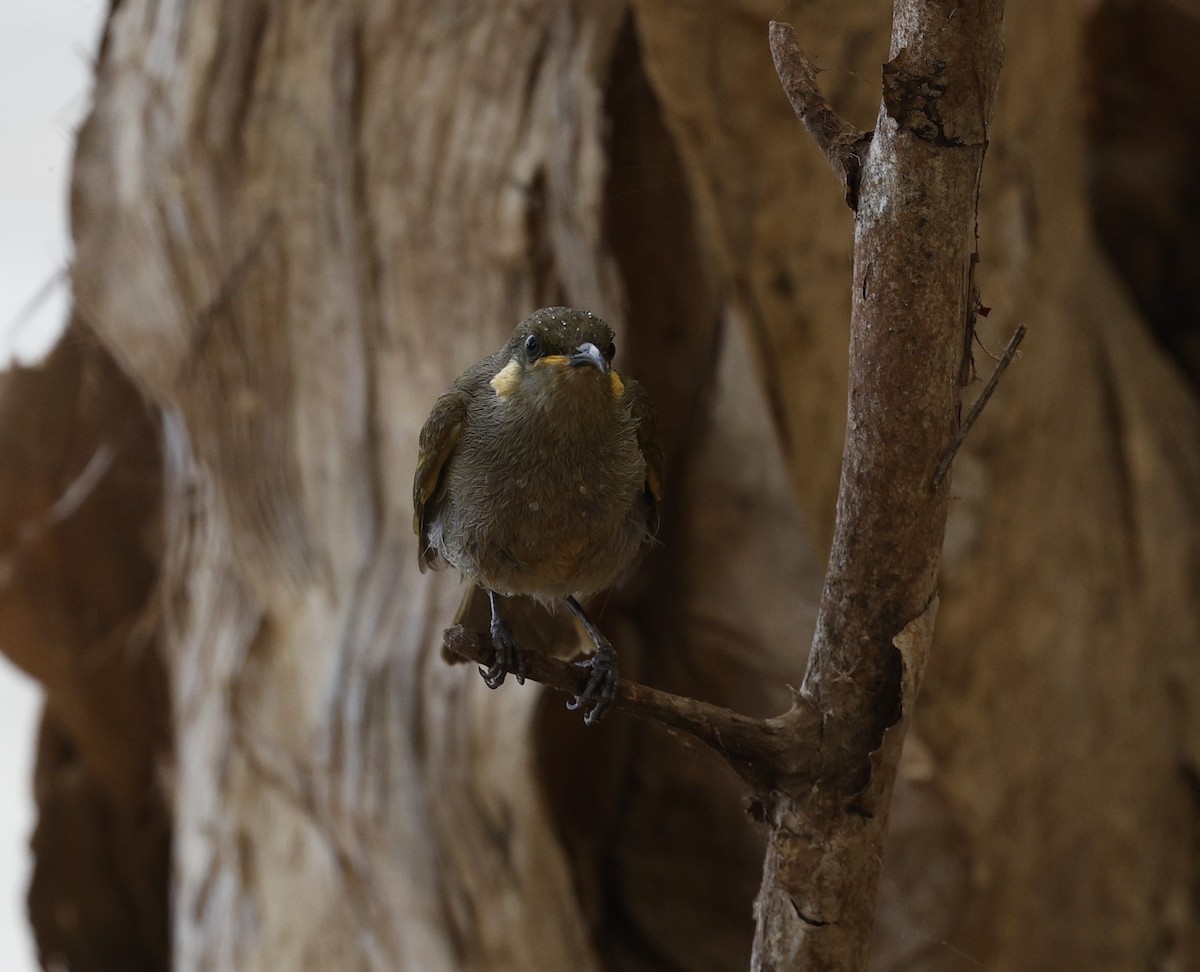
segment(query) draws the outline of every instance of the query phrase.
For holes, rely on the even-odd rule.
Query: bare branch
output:
[[[796,746],[799,738],[813,731],[819,721],[810,710],[798,707],[779,717],[763,720],[746,717],[723,707],[658,690],[626,679],[619,679],[612,707],[676,731],[686,732],[707,745],[724,758],[743,779],[759,791],[771,789],[780,776],[811,772],[810,766],[786,766],[781,763],[781,755]],[[526,652],[526,678],[575,696],[583,691],[588,679],[587,671],[573,664],[539,652]],[[484,635],[457,624],[444,632],[444,643],[447,649],[465,659],[486,666],[492,662],[493,646]]]
[[[948,504],[946,489],[930,489],[930,480],[959,424],[959,379],[969,338],[963,331],[979,298],[964,268],[976,263],[977,206],[987,130],[1002,56],[1002,0],[967,5],[896,0],[888,80],[869,153],[818,92],[813,71],[786,25],[772,23],[769,37],[777,71],[797,114],[843,178],[852,207],[861,193],[864,205],[856,210],[846,435],[833,541],[814,638],[799,695],[821,714],[820,774],[809,787],[781,787],[763,807],[771,829],[759,898],[752,969],[801,968],[865,969],[887,815],[904,733],[920,680],[917,660],[927,653]],[[906,658],[907,632],[922,642]]]
[[[826,156],[833,170],[844,186],[847,205],[856,210],[863,157],[872,139],[872,133],[859,130],[839,116],[821,92],[816,81],[816,70],[798,45],[792,25],[771,21],[769,28],[770,45],[775,66],[785,92],[798,118]]]

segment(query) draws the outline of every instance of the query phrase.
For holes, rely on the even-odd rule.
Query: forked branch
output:
[[[817,71],[797,43],[794,30],[790,24],[771,22],[769,30],[769,40],[775,67],[786,95],[796,115],[824,153],[843,186],[847,205],[856,210],[863,159],[872,139],[872,133],[861,131],[841,118],[821,92],[816,80]]]

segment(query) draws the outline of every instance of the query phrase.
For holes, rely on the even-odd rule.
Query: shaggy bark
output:
[[[103,778],[108,752],[129,758],[124,787],[170,810],[173,965],[176,969],[741,969],[748,961],[764,843],[741,807],[742,783],[715,760],[618,714],[591,733],[533,685],[489,693],[469,668],[442,665],[437,648],[459,595],[453,577],[417,574],[407,499],[419,425],[450,377],[497,346],[530,307],[561,301],[587,306],[619,325],[620,367],[642,379],[658,403],[671,462],[663,544],[601,616],[629,678],[759,719],[785,709],[800,678],[821,581],[812,551],[830,547],[846,414],[846,322],[850,317],[849,215],[823,161],[796,126],[763,42],[769,16],[794,21],[832,105],[863,129],[877,112],[889,7],[878,0],[780,10],[753,2],[472,4],[125,1],[114,6],[97,66],[96,106],[80,137],[73,188],[76,314],[149,403],[159,447],[122,452],[101,481],[118,495],[114,516],[52,515],[93,454],[45,437],[11,467],[52,460],[62,472],[15,513],[0,552],[21,548],[20,525],[44,523],[38,543],[60,549],[74,526],[112,555],[50,559],[35,577],[22,557],[4,583],[4,651],[28,659],[88,659],[93,637],[64,636],[60,620],[90,617],[87,597],[40,598],[76,570],[97,585],[143,570],[111,608],[119,659],[151,659],[161,681],[43,678],[66,748],[46,745],[43,764]],[[875,932],[875,967],[1103,968],[1188,962],[1197,948],[1197,750],[1200,413],[1099,254],[1088,217],[1081,101],[1083,9],[1008,0],[1008,71],[989,131],[988,173],[980,192],[982,345],[998,349],[1021,320],[1031,324],[1024,358],[1008,375],[955,462],[939,582],[938,635],[897,781]],[[881,660],[931,621],[916,590],[870,637]],[[118,850],[130,819],[86,799],[57,806]],[[167,901],[164,869],[113,850],[128,881]],[[63,395],[51,382],[2,414],[6,436]],[[134,910],[84,905],[133,956]],[[920,112],[878,125],[898,150],[915,144]],[[69,899],[60,870],[39,861],[44,902]],[[781,881],[821,889],[828,874],[799,861]],[[954,396],[943,396],[931,441],[952,436]],[[130,541],[162,504],[161,529],[148,549]],[[61,930],[85,956],[88,927],[67,922]],[[963,347],[936,366],[953,388]],[[825,932],[796,918],[781,940]],[[151,455],[151,492],[129,472]],[[86,715],[103,698],[128,720]],[[131,636],[141,615],[155,619],[151,641]],[[910,459],[928,484],[937,456]],[[771,867],[799,860],[776,842]],[[90,889],[121,886],[100,869]],[[882,819],[861,824],[876,847]],[[807,683],[829,700],[844,687]]]

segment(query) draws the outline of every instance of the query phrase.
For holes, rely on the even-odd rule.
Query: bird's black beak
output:
[[[609,367],[608,362],[598,348],[593,344],[589,342],[580,345],[575,349],[575,353],[568,357],[568,364],[573,368],[584,366],[592,366],[596,368],[603,374],[607,374]]]

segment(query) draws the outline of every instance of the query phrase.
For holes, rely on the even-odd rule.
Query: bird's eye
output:
[[[605,359],[611,363],[615,356],[616,352],[616,348],[615,343],[610,343],[605,352]]]
[[[524,346],[527,357],[531,360],[538,358],[542,352],[542,348],[540,340],[536,335],[531,334],[526,338]]]

